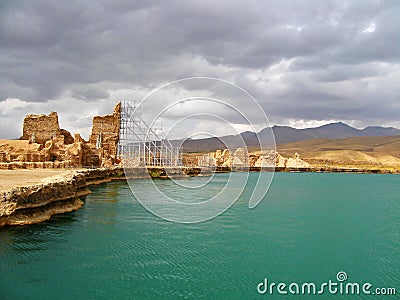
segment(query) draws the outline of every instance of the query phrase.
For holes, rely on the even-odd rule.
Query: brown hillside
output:
[[[380,166],[400,166],[400,135],[395,136],[371,137],[357,137],[338,139],[315,139],[290,143],[282,144],[277,146],[277,150],[284,156],[293,156],[295,152],[300,153],[303,159],[315,165],[334,165],[357,166],[364,165],[369,166],[373,165]]]

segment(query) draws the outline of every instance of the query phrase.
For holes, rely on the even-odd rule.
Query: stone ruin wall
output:
[[[113,113],[108,115],[94,117],[93,120],[92,132],[89,138],[89,143],[93,145],[98,149],[101,149],[100,158],[104,164],[111,163],[111,161],[115,160],[117,156],[117,147],[119,139],[120,129],[121,107],[121,103],[118,103],[115,107]],[[108,162],[104,160],[109,160]]]
[[[0,152],[0,162],[8,162],[7,153],[5,152]]]
[[[23,136],[19,139],[25,140],[29,140],[34,143],[38,143],[42,144],[53,137],[59,134],[60,129],[58,121],[58,116],[56,112],[52,112],[48,115],[43,115],[45,114],[37,115],[32,114],[25,116],[23,124]]]
[[[117,147],[119,136],[120,126],[121,104],[119,103],[115,108],[113,113],[109,115],[93,117],[92,132],[88,143],[77,133],[74,138],[68,131],[59,128],[58,117],[57,112],[52,112],[48,115],[29,115],[25,117],[23,125],[23,135],[18,142],[10,141],[3,141],[0,145],[0,169],[29,168],[54,168],[77,167],[104,167],[113,165],[116,161]]]
[[[299,154],[295,153],[294,157],[290,158],[285,158],[279,153],[273,150],[269,153],[265,155],[250,153],[249,154],[245,148],[238,148],[233,154],[229,149],[219,150],[196,157],[198,161],[198,166],[203,167],[254,167],[258,168],[267,167],[292,168],[310,168],[309,164],[301,159]]]

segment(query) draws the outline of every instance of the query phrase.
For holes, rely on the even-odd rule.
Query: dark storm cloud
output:
[[[165,82],[192,76],[211,76],[233,81],[241,85],[258,98],[275,120],[298,119],[314,120],[329,119],[357,120],[361,123],[373,121],[397,122],[399,94],[400,6],[398,1],[187,1],[46,1],[1,1],[0,6],[0,103],[8,98],[16,98],[28,102],[64,101],[65,95],[87,102],[110,98],[110,89],[151,89]],[[285,68],[277,70],[281,62],[288,62]],[[378,98],[383,104],[376,109]]]
[[[87,85],[82,85],[84,86],[79,86],[75,88],[73,88],[72,96],[82,100],[93,99],[105,99],[109,97],[110,95],[108,92],[98,87]]]

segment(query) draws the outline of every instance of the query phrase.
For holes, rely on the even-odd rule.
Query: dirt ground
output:
[[[76,170],[54,169],[20,169],[16,170],[0,170],[0,193],[13,188],[16,187],[28,186],[44,182],[46,178],[56,176],[69,174]]]

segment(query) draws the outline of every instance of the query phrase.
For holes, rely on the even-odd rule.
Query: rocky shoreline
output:
[[[47,178],[43,183],[31,185],[24,187],[16,187],[3,193],[0,198],[0,226],[11,225],[21,225],[32,224],[48,220],[55,214],[70,212],[78,209],[84,204],[83,200],[86,195],[90,194],[89,185],[110,181],[111,170],[100,170],[77,171]]]
[[[80,170],[46,178],[43,183],[30,185],[22,187],[16,187],[4,192],[0,196],[0,226],[15,225],[25,225],[39,223],[50,219],[52,215],[70,212],[78,209],[83,206],[85,197],[91,193],[88,186],[100,184],[116,180],[126,180],[124,169],[120,167],[113,168],[104,168]],[[168,178],[168,175],[183,176],[193,176],[197,175],[201,172],[200,168],[187,168],[172,170],[166,172],[164,168],[142,168],[129,169],[129,179],[134,178],[148,178],[149,174],[154,178]]]
[[[83,170],[79,170],[60,175],[49,177],[42,183],[21,187],[16,187],[4,192],[0,196],[0,226],[15,225],[24,225],[42,222],[50,219],[52,215],[74,211],[82,207],[86,196],[91,193],[88,186],[109,182],[115,180],[126,180],[124,169],[121,167],[114,168],[103,168]],[[145,169],[143,168],[137,168],[129,171],[129,179],[134,178],[148,178],[149,174],[154,178],[168,178],[172,172],[172,176],[187,176],[208,175],[213,171],[208,168],[192,168],[174,169],[166,171],[163,167]],[[389,174],[397,173],[389,170],[373,169],[335,168],[275,168],[275,172],[334,172],[357,173],[370,173]],[[248,171],[254,172],[267,171],[273,171],[263,168],[253,168],[247,169],[237,168],[219,167],[213,170],[218,173]]]

